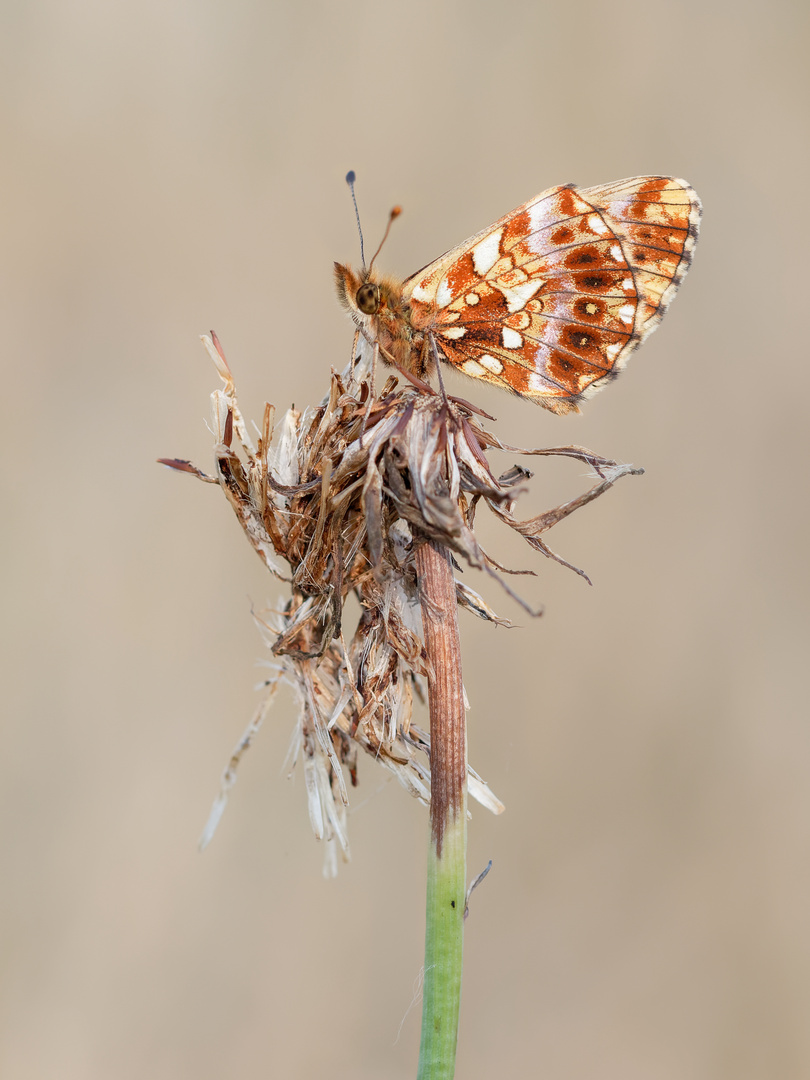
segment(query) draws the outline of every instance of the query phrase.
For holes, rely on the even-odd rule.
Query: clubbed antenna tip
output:
[[[361,256],[361,264],[365,270],[364,244],[362,231],[356,199],[354,187],[356,176],[354,170],[350,170],[346,175],[345,179],[350,189],[356,216],[358,230],[360,238]]]

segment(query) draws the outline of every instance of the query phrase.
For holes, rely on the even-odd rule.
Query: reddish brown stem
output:
[[[442,546],[428,540],[418,548],[415,557],[420,594],[425,648],[432,670],[428,680],[431,745],[431,818],[432,834],[437,856],[441,855],[445,826],[464,812],[464,787],[466,780],[466,721],[462,680],[460,640],[458,626],[456,589],[450,552]]]

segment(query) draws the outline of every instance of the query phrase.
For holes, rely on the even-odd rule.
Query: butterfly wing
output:
[[[621,237],[626,256],[632,269],[640,300],[636,319],[639,344],[658,326],[691,264],[700,224],[701,204],[697,194],[685,180],[665,177],[644,177],[630,179],[581,190],[582,197],[600,210]]]
[[[549,189],[406,280],[402,294],[410,303],[413,326],[430,332],[445,359],[464,373],[523,395],[556,412],[576,411],[579,400],[603,386],[622,367],[633,348],[657,325],[687,270],[696,238],[700,209],[698,197],[684,181],[658,177],[641,177],[583,190],[569,186]]]

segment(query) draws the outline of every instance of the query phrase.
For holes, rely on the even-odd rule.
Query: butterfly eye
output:
[[[355,298],[357,306],[362,313],[370,315],[377,313],[380,307],[380,290],[378,284],[366,283],[359,288]]]

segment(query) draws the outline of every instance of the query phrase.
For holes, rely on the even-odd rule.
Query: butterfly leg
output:
[[[369,403],[373,400],[375,391],[377,367],[379,358],[380,350],[379,342],[375,341],[373,350],[369,384]]]
[[[443,381],[441,368],[440,355],[435,340],[434,335],[430,332],[429,337],[431,349],[433,356],[442,399],[445,405],[449,404]]]
[[[356,364],[359,358],[358,346],[360,335],[360,330],[356,329],[354,335],[350,365],[350,379],[352,383],[354,383],[355,377],[355,370]]]
[[[369,381],[368,385],[369,391],[368,399],[361,426],[360,435],[360,442],[361,446],[374,398],[374,392],[378,359],[380,350],[379,343],[375,341],[373,347],[371,368]]]

